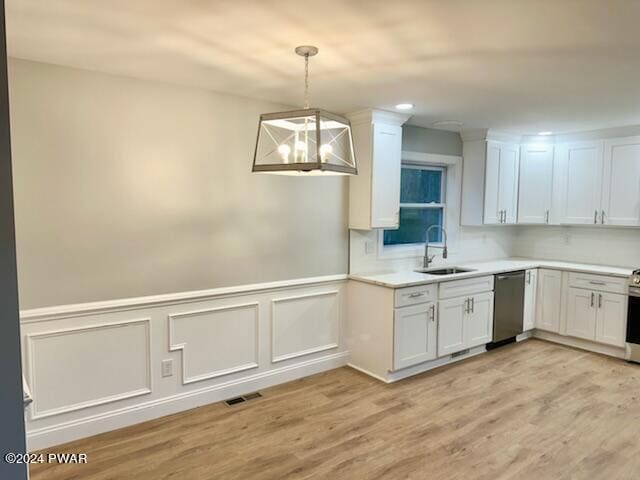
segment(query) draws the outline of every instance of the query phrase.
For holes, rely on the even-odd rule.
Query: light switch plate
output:
[[[173,375],[173,363],[172,359],[164,359],[166,360],[162,360],[161,366],[162,364],[161,373],[162,377],[169,377]]]

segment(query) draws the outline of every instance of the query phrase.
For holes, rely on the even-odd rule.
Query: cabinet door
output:
[[[500,144],[493,142],[487,142],[486,168],[485,173],[484,224],[496,224],[501,223],[501,215],[499,201],[500,157]]]
[[[435,302],[414,306],[395,309],[394,322],[394,370],[400,369],[431,360],[436,359],[436,340],[437,330]]]
[[[597,314],[596,293],[590,290],[580,289],[571,287],[568,292],[567,301],[568,301],[567,310],[567,335],[590,340],[595,340],[596,334],[596,316]]]
[[[516,223],[517,215],[518,188],[519,170],[519,145],[504,144],[500,146],[499,199],[499,210],[503,210],[505,214],[503,223],[512,224]]]
[[[526,145],[521,148],[520,167],[519,198],[518,205],[518,223],[535,224],[542,224],[549,223],[552,201],[553,167],[553,146],[537,145]]]
[[[605,224],[625,226],[640,226],[640,137],[629,137],[605,141],[604,169],[602,191],[602,212],[601,223]]]
[[[465,323],[467,304],[467,298],[454,298],[446,300],[439,301],[438,328],[438,356],[441,357],[466,349],[465,338]]]
[[[562,272],[553,270],[539,269],[538,274],[538,283],[537,290],[538,296],[536,310],[536,328],[557,333],[560,329],[561,302]]]
[[[598,223],[601,203],[603,151],[603,141],[561,145],[557,147],[558,155],[558,164],[561,170],[561,180],[559,184],[560,192],[559,197],[561,205],[561,213],[560,224],[591,224]]]
[[[626,295],[606,293],[597,293],[597,299],[598,309],[596,327],[596,341],[612,345],[621,347],[625,345],[626,335],[626,325],[628,301]]]
[[[401,157],[401,146],[402,128],[398,126],[375,123],[373,127],[373,160],[371,194],[371,228],[398,228],[399,224]]]
[[[465,348],[470,348],[486,344],[491,342],[493,337],[493,325],[494,295],[493,291],[485,293],[474,295],[471,299],[470,311],[467,316],[464,329],[465,333]]]
[[[537,285],[537,269],[530,269],[532,270],[527,270],[525,280],[525,294],[523,318],[523,331],[532,330],[535,326],[536,299]]]

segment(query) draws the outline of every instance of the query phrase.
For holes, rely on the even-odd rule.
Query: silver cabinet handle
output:
[[[549,216],[550,212],[547,208],[545,215],[545,223],[548,224],[549,222]]]
[[[605,212],[603,209],[601,212],[601,224],[605,225]]]
[[[598,222],[598,212],[596,208],[594,215],[594,224],[597,224]]]
[[[591,301],[590,306],[593,307],[595,306],[595,293],[592,292],[591,295]]]
[[[470,300],[468,297],[465,301],[465,313],[470,313]]]
[[[606,285],[606,282],[602,281],[594,281],[592,280],[588,282],[593,285],[598,285],[602,286]]]
[[[435,316],[436,318],[435,311],[435,304],[432,304],[430,308],[431,316],[431,321],[434,322],[435,322]]]
[[[470,306],[471,313],[474,313],[475,305],[475,297],[472,297],[471,300],[471,308]]]
[[[598,299],[598,308],[602,308],[602,303],[603,295],[601,294],[599,294]]]
[[[409,295],[409,298],[413,298],[420,297],[424,295],[424,293],[420,292],[414,292]]]

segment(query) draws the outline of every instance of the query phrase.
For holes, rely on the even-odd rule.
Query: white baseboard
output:
[[[42,449],[142,422],[220,401],[325,371],[345,366],[349,357],[349,352],[338,353],[253,375],[236,380],[151,401],[140,403],[133,406],[111,411],[56,425],[51,427],[28,431],[27,436],[28,450],[32,451]]]
[[[611,346],[577,338],[536,329],[533,332],[533,338],[537,338],[555,343],[610,356],[623,359],[625,358],[625,349],[622,347]]]

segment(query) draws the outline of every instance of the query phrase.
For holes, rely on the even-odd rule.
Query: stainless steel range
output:
[[[627,331],[626,342],[626,358],[630,361],[640,363],[640,270],[634,270],[629,280],[628,295],[629,295],[628,306]]]

